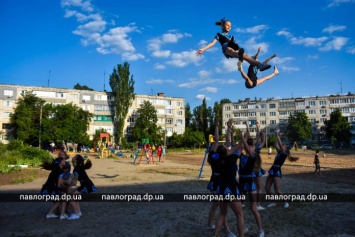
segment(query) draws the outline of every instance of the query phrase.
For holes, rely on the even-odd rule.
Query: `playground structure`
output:
[[[112,144],[112,136],[108,133],[104,132],[100,132],[94,139],[94,151],[98,153],[98,157],[101,158],[103,158],[105,153],[107,158],[109,156],[111,151],[109,148]]]
[[[211,143],[215,142],[214,141],[214,138],[212,134],[210,134],[209,137],[209,141],[207,145],[205,153],[201,166],[198,178],[199,180],[202,176],[202,174],[206,159],[207,156],[209,152],[209,147],[210,149]]]
[[[142,145],[140,149],[138,148],[137,152],[134,156],[134,159],[133,164],[136,164],[137,159],[139,155],[139,159],[138,164],[139,165],[144,155],[145,158],[146,156],[147,163],[150,164],[152,163],[153,164],[155,163],[152,148],[149,144],[149,139],[142,139]]]

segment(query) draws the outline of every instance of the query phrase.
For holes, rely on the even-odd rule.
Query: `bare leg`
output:
[[[275,54],[274,55],[266,59],[263,63],[267,63],[273,59],[273,58],[278,56],[279,55]]]
[[[215,234],[215,236],[219,236],[219,232],[221,228],[222,224],[223,225],[225,218],[227,214],[227,203],[225,202],[219,202],[220,213],[216,223]]]
[[[211,205],[211,206],[208,217],[208,227],[211,227],[213,224],[214,220],[215,212],[218,206],[218,202],[213,202]]]
[[[248,55],[245,52],[243,55],[243,59],[247,61],[248,63],[252,65],[259,66],[261,63]],[[229,47],[225,50],[225,54],[226,54],[234,58],[238,58],[238,51],[233,50],[233,49]]]
[[[239,71],[241,72],[241,76],[246,80],[247,84],[249,84],[249,86],[253,86],[253,83],[250,79],[244,72],[243,70]]]
[[[237,224],[238,236],[240,237],[244,237],[244,219],[242,207],[242,203],[239,201],[233,201],[229,203],[229,204],[237,219]]]
[[[261,231],[262,229],[262,227],[260,215],[257,209],[257,205],[256,198],[257,194],[256,191],[251,191],[250,193],[249,191],[249,196],[251,204],[251,209],[253,213],[255,220],[258,226],[258,231]]]
[[[257,206],[261,206],[260,205],[262,190],[262,179],[261,177],[257,177],[256,176],[255,181],[257,188],[257,194],[256,198],[257,200],[256,199]]]

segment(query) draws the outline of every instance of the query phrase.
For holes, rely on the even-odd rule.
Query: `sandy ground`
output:
[[[132,165],[133,158],[101,159],[92,159],[93,167],[86,171],[98,188],[98,193],[80,204],[84,216],[77,220],[45,219],[46,215],[51,206],[51,202],[0,202],[0,236],[132,236],[162,236],[192,237],[213,236],[213,232],[207,229],[207,217],[210,206],[209,202],[166,201],[154,202],[142,202],[132,201],[128,202],[106,201],[101,201],[101,195],[126,194],[149,194],[153,195],[182,194],[209,193],[206,188],[211,172],[207,162],[203,170],[202,178],[198,179],[204,153],[197,154],[186,152],[168,155],[166,162],[148,165],[143,161],[138,165]],[[290,202],[290,207],[286,210],[281,202],[275,207],[260,212],[266,236],[355,236],[355,200],[342,201],[355,191],[355,155],[326,154],[326,158],[321,158],[322,174],[318,175],[313,174],[313,154],[299,153],[299,161],[291,163],[287,161],[283,170],[282,189],[283,193],[304,194],[315,193],[328,195],[341,194],[345,196],[334,196],[331,200],[319,202]],[[0,185],[0,195],[11,193],[38,193],[49,172],[41,170],[37,170],[39,178],[23,184]],[[257,236],[257,226],[248,204],[244,207],[245,225],[250,229],[246,236]],[[230,229],[236,234],[236,219],[230,210],[228,216]],[[264,153],[263,158],[263,168],[268,169],[272,161]],[[267,179],[264,175],[263,182]]]

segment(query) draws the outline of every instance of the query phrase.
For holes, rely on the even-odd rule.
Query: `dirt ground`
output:
[[[18,201],[14,202],[4,201],[0,202],[0,236],[107,236],[134,237],[138,236],[167,237],[195,237],[213,236],[213,232],[206,228],[208,211],[211,204],[207,202],[190,202],[173,199],[169,201],[146,202],[130,201],[105,201],[101,199],[101,195],[128,194],[149,194],[154,196],[176,194],[209,194],[206,188],[211,173],[210,168],[206,162],[200,179],[198,178],[205,153],[183,152],[179,153],[168,153],[166,163],[147,164],[143,159],[139,165],[132,165],[133,158],[97,159],[92,155],[93,167],[86,172],[98,188],[98,192],[81,203],[83,216],[77,220],[45,219],[46,215],[51,206],[51,202]],[[260,212],[266,236],[355,236],[355,200],[347,197],[355,197],[355,154],[327,153],[319,159],[322,167],[321,175],[315,175],[313,163],[314,152],[300,151],[293,154],[299,158],[295,163],[287,161],[283,167],[282,190],[284,194],[325,194],[329,196],[328,201],[308,202],[291,202],[288,209],[283,208],[283,203]],[[20,172],[0,175],[0,196],[11,193],[19,194],[38,193],[49,172],[35,168]],[[244,210],[245,225],[250,229],[246,237],[257,236],[257,226],[247,201]],[[228,216],[229,225],[232,231],[236,234],[236,219],[230,210]],[[273,158],[268,159],[267,154],[263,153],[263,168],[267,170],[271,165]],[[263,182],[267,179],[264,175]]]

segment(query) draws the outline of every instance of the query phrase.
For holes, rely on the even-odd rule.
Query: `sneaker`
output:
[[[234,233],[230,232],[225,236],[230,237],[237,237]]]
[[[275,65],[274,67],[274,71],[275,75],[279,75],[279,71]]]
[[[68,217],[68,215],[66,214],[62,214],[64,215],[60,215],[60,220],[67,219]]]
[[[81,210],[78,214],[81,218],[82,215]]]
[[[258,207],[257,205],[257,210],[260,211],[264,210],[265,208],[260,205]]]
[[[239,61],[243,62],[244,49],[242,48],[241,47],[238,51],[238,57]]]
[[[68,220],[75,220],[80,218],[79,214],[73,214],[66,219]]]
[[[275,207],[276,205],[276,203],[270,203],[266,206],[269,207]]]
[[[261,63],[260,64],[258,67],[260,71],[264,71],[272,67],[270,66],[272,65]]]
[[[215,229],[215,225],[209,225],[207,226],[208,230],[214,230]]]
[[[257,236],[260,237],[264,237],[265,235],[264,230],[263,230],[259,231],[259,232]]]
[[[46,217],[47,219],[54,218],[58,218],[59,216],[55,214],[47,214]]]
[[[238,71],[242,71],[242,61],[238,61],[237,65],[238,69]]]
[[[284,208],[288,208],[289,207],[289,203],[287,202],[284,203]]]

